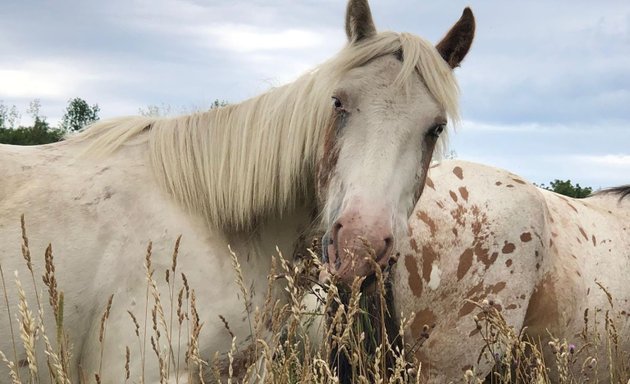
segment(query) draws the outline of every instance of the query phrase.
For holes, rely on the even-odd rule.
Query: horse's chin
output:
[[[375,268],[379,267],[380,263],[375,263],[371,258],[372,256],[366,253],[365,255],[357,254],[343,254],[340,258],[334,245],[329,245],[326,252],[327,256],[327,262],[323,264],[323,269],[320,273],[319,278],[322,283],[333,281],[344,285],[350,287],[357,278],[365,278],[368,280],[376,273]]]

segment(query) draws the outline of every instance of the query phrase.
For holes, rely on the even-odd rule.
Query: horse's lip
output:
[[[348,286],[352,286],[356,278],[368,277],[374,275],[375,271],[372,270],[372,264],[366,260],[351,260],[341,261],[337,259],[337,265],[333,265],[330,263],[325,264],[328,276],[332,277],[336,280]]]

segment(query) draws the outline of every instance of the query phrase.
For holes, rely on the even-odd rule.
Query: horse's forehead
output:
[[[388,91],[392,92],[395,87],[391,87],[399,76],[403,67],[403,63],[392,55],[387,55],[375,59],[364,65],[353,69],[348,72],[341,82],[342,86],[350,88],[364,89],[375,89],[383,92]],[[421,88],[425,88],[420,78],[419,74],[415,73],[409,79],[414,87]]]
[[[417,72],[410,75],[401,85],[396,83],[404,65],[392,55],[376,59],[362,67],[353,69],[340,82],[336,92],[353,107],[368,111],[378,111],[381,117],[389,119],[393,117],[400,118],[405,116],[414,121],[420,118],[427,117],[433,119],[442,112],[438,104],[430,94]]]

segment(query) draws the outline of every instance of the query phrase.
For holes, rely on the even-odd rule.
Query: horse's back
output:
[[[22,176],[25,167],[29,167],[29,159],[32,159],[38,152],[36,148],[34,151],[33,147],[23,147],[10,145],[0,144],[0,181],[0,204],[12,191],[16,189],[16,183],[22,183],[24,178]]]
[[[558,329],[583,327],[584,310],[596,311],[609,309],[609,293],[614,308],[627,304],[630,300],[630,292],[627,288],[627,275],[630,270],[630,198],[619,199],[616,194],[599,194],[583,199],[574,199],[546,191],[542,191],[550,213],[549,224],[552,236],[548,249],[549,277],[557,282],[553,290],[559,301],[558,316],[567,318],[556,320]],[[624,319],[625,328],[629,326],[626,319]],[[548,329],[551,324],[544,324]]]

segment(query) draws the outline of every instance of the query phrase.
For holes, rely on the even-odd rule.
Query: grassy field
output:
[[[237,255],[232,253],[236,284],[243,299],[243,311],[251,314],[252,344],[243,349],[224,318],[225,330],[233,339],[231,350],[212,356],[200,356],[199,336],[204,330],[198,315],[198,307],[203,305],[203,298],[196,297],[184,274],[176,279],[179,238],[174,246],[171,269],[157,272],[152,266],[152,251],[150,243],[144,261],[147,289],[147,315],[111,312],[112,294],[102,312],[99,336],[101,354],[111,342],[127,344],[126,364],[118,369],[100,367],[98,372],[78,372],[82,383],[99,383],[110,375],[126,383],[142,383],[142,377],[131,377],[128,366],[131,359],[145,361],[147,354],[155,354],[158,360],[161,382],[175,382],[180,373],[186,373],[188,382],[303,383],[423,383],[422,366],[413,358],[417,343],[406,345],[402,337],[414,318],[402,318],[398,325],[385,321],[391,308],[386,277],[377,272],[368,293],[361,293],[362,280],[356,280],[351,289],[341,291],[334,285],[312,283],[320,266],[314,252],[295,266],[278,254],[269,275],[269,287],[263,308],[252,308],[246,281],[242,274]],[[550,371],[563,384],[594,383],[597,370],[607,369],[615,384],[630,384],[630,362],[627,351],[617,350],[619,337],[611,313],[598,311],[599,316],[585,316],[584,347],[579,349],[563,340],[553,338],[545,345],[529,340],[524,331],[512,328],[492,303],[484,299],[472,315],[486,344],[479,352],[479,359],[489,359],[495,363],[495,371],[486,377],[481,377],[472,369],[462,373],[461,382],[468,383],[550,383]],[[10,377],[0,377],[0,383],[70,383],[74,374],[70,362],[73,346],[64,328],[64,288],[57,285],[53,255],[50,246],[45,253],[45,274],[37,277],[33,271],[28,239],[23,223],[22,254],[32,276],[18,276],[0,268],[6,310],[12,322],[11,336],[14,349],[0,353],[0,359],[11,371]],[[129,340],[107,340],[107,323],[112,316],[125,316],[134,324],[136,337]],[[36,292],[44,290],[47,298],[40,298],[34,303],[27,300],[22,284],[33,284]],[[19,302],[17,313],[8,307],[7,287],[16,283]],[[603,344],[608,351],[606,361],[598,361],[593,351]],[[131,356],[129,347],[133,342],[143,346],[143,340],[148,340],[139,356]],[[272,293],[279,282],[287,295],[284,300],[276,300]],[[545,361],[541,348],[551,348],[555,361]],[[44,313],[54,313],[55,324],[44,324]],[[35,350],[44,347],[47,360],[39,362]],[[17,350],[26,350],[27,361],[17,362]],[[17,365],[28,367],[28,375],[19,374]],[[597,332],[599,322],[603,321],[605,333]],[[185,345],[186,351],[176,350],[178,345]],[[182,361],[171,356],[184,356]],[[168,297],[160,296],[166,289]],[[476,361],[467,362],[474,368]],[[164,308],[174,308],[168,314]]]

